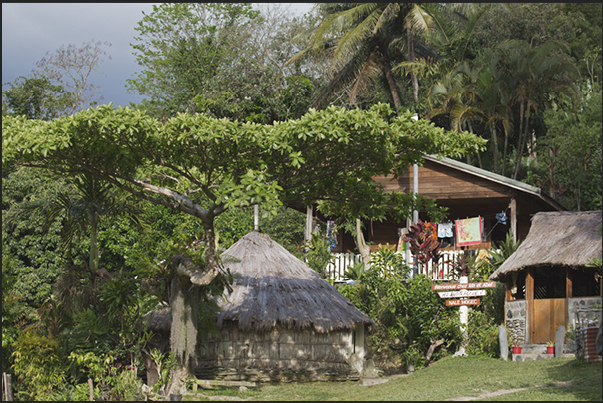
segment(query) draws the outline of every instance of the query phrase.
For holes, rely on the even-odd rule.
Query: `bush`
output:
[[[21,334],[13,346],[14,350],[12,354],[14,361],[13,367],[15,375],[17,376],[17,385],[19,400],[46,400],[46,396],[60,387],[65,380],[64,376],[65,370],[63,363],[65,361],[59,355],[59,341],[53,337],[38,335],[34,329],[29,329]]]

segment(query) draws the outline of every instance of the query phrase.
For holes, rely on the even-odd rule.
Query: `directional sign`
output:
[[[476,299],[460,299],[446,300],[446,306],[458,306],[475,305],[479,305],[480,303],[480,299],[478,298],[474,298]]]
[[[465,283],[443,284],[435,284],[431,285],[431,289],[436,291],[445,290],[475,289],[486,288],[496,288],[496,282],[477,282],[475,283]]]
[[[456,291],[452,291],[438,292],[440,298],[455,298],[470,297],[483,296],[487,295],[487,290],[470,290],[463,289]]]

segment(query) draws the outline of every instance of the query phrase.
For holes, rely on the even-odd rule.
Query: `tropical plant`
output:
[[[14,361],[12,367],[20,385],[18,393],[20,400],[45,400],[46,395],[60,387],[65,380],[64,374],[65,370],[62,358],[60,354],[60,346],[59,341],[56,337],[42,336],[38,335],[35,329],[30,328],[19,335],[13,346],[14,350],[12,354]]]
[[[321,236],[320,232],[312,232],[311,238],[307,243],[307,251],[305,255],[307,265],[320,274],[324,280],[327,276],[326,268],[329,263],[332,263],[332,256],[330,252],[331,246],[331,240],[326,237],[326,234]]]
[[[365,266],[364,262],[355,261],[353,265],[348,267],[343,274],[343,278],[346,280],[352,280],[356,282],[361,282],[365,272]]]
[[[520,242],[515,242],[513,235],[510,230],[506,235],[504,242],[500,243],[490,250],[488,259],[490,264],[493,266],[493,272],[497,269],[516,251],[519,246]]]
[[[428,262],[432,261],[434,267],[436,267],[440,258],[440,253],[439,251],[440,243],[437,239],[437,227],[432,223],[424,222],[420,220],[417,223],[412,225],[407,234],[401,239],[405,242],[408,242],[408,246],[413,254],[417,259],[421,266],[419,273],[423,272],[423,269],[427,275]]]
[[[402,106],[395,78],[391,71],[392,65],[405,50],[409,61],[414,62],[414,32],[426,28],[425,15],[418,3],[319,3],[319,11],[323,16],[323,20],[310,34],[308,47],[295,55],[289,62],[293,62],[307,55],[326,53],[332,62],[334,76],[327,85],[318,95],[311,107],[321,107],[338,91],[345,89],[349,91],[349,105],[355,105],[359,92],[371,83],[384,83],[391,97],[393,105],[397,108]],[[412,88],[414,101],[418,102],[418,82],[415,74],[411,73]]]

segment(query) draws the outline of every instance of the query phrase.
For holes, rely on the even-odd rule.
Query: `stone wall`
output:
[[[527,331],[526,327],[527,319],[527,302],[523,299],[518,301],[509,301],[505,303],[506,313],[506,327],[509,333],[511,344],[513,340],[517,340],[520,344],[524,344],[527,339]]]
[[[601,309],[602,297],[582,297],[580,298],[568,298],[568,325],[573,324],[580,325],[582,323],[587,327],[589,322],[598,322],[600,325],[601,319]],[[596,305],[598,305],[599,309],[595,309]]]

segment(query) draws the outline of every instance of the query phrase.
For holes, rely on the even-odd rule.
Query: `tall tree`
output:
[[[53,53],[47,52],[44,58],[37,62],[33,77],[48,78],[56,85],[60,85],[69,95],[70,103],[66,114],[71,114],[86,107],[95,105],[103,98],[97,94],[100,87],[89,81],[94,72],[102,74],[98,69],[106,53],[106,48],[111,46],[109,42],[91,41],[78,47],[73,44],[62,46]]]
[[[239,46],[247,41],[249,34],[245,27],[258,17],[258,12],[253,10],[250,3],[166,3],[153,6],[153,11],[149,14],[142,12],[144,16],[135,28],[139,36],[133,38],[138,42],[130,45],[134,48],[137,63],[141,66],[142,71],[137,73],[135,78],[128,80],[129,91],[135,92],[148,97],[144,102],[155,113],[166,116],[170,116],[178,112],[195,111],[194,97],[200,94],[205,96],[214,76],[230,67],[238,60],[245,57],[245,47]]]
[[[63,87],[59,85],[53,85],[48,77],[30,78],[21,76],[16,79],[14,83],[7,83],[10,87],[2,92],[3,116],[8,114],[19,115],[23,115],[30,119],[50,120],[68,113],[73,102],[71,94],[64,91]]]

